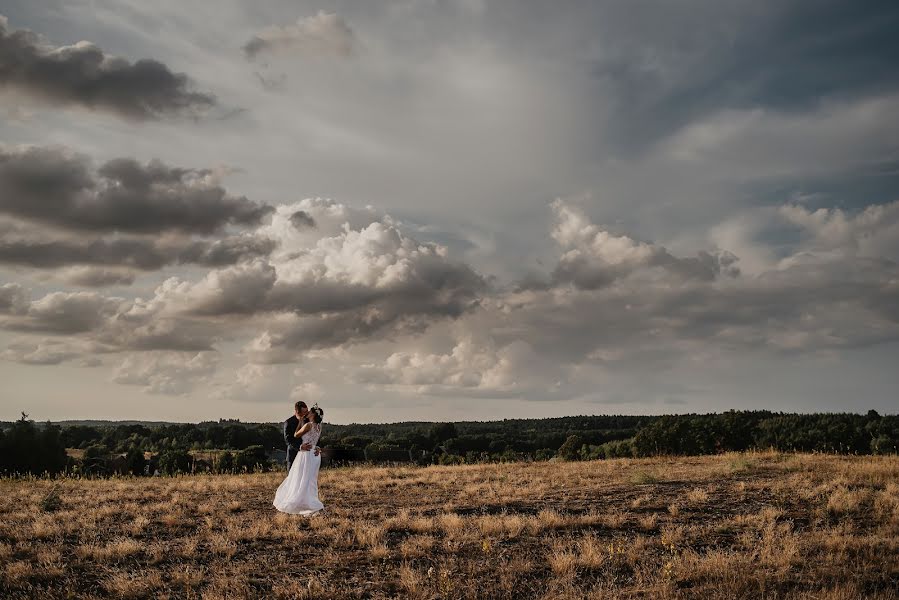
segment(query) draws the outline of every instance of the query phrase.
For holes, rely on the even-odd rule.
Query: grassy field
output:
[[[795,455],[762,453],[689,458],[415,468],[357,467],[322,471],[320,486],[327,513],[308,519],[280,514],[270,504],[282,474],[80,481],[0,481],[0,597],[249,598],[812,598],[896,598],[899,584],[899,458]],[[58,490],[62,502],[53,507],[51,490]]]

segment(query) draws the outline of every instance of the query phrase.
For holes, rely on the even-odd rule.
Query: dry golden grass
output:
[[[0,480],[0,598],[499,598],[673,598],[896,599],[899,585],[899,457],[847,457],[755,453],[696,458],[414,468],[358,467],[322,471],[320,489],[327,512],[310,520],[277,513],[270,504],[282,474],[139,479],[35,481]],[[41,511],[41,500],[57,485],[63,506],[51,513]]]

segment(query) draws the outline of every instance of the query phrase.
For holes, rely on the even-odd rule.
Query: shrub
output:
[[[549,448],[541,448],[535,452],[534,456],[535,460],[540,461],[547,461],[555,456],[555,451]]]
[[[137,476],[141,476],[145,474],[146,461],[142,450],[132,447],[127,453],[125,458],[127,471],[131,474]]]
[[[580,460],[580,451],[583,444],[582,439],[579,435],[571,434],[566,440],[559,449],[557,455],[561,460],[570,461]]]
[[[465,463],[465,459],[463,456],[452,454],[441,454],[438,460],[438,464],[443,465],[457,465]]]
[[[189,473],[192,461],[190,454],[183,450],[168,450],[160,455],[159,460],[159,468],[161,472],[170,475],[181,473]]]
[[[264,469],[268,462],[267,456],[264,448],[260,445],[253,445],[241,450],[235,455],[234,460],[235,466],[237,470],[245,470],[249,472]]]
[[[233,473],[235,466],[234,455],[230,452],[226,451],[219,456],[216,465],[216,471],[219,473]]]

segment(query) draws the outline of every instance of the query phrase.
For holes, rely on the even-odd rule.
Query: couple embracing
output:
[[[317,444],[321,434],[321,424],[324,412],[316,403],[310,410],[305,403],[301,401],[295,404],[295,414],[284,422],[283,430],[287,448],[288,475],[277,489],[273,504],[279,511],[306,516],[314,515],[325,508],[318,497],[318,477],[321,461],[320,449]]]

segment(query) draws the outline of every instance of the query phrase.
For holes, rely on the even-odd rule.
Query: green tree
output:
[[[219,457],[216,466],[217,472],[222,473],[234,473],[234,456],[230,451],[225,451]]]
[[[40,429],[23,411],[21,416],[0,439],[0,472],[24,474],[55,474],[60,472],[66,467],[67,459],[64,446],[61,441],[59,428],[48,423]]]
[[[161,454],[159,458],[159,470],[165,474],[172,475],[182,473],[189,473],[191,468],[192,458],[189,453],[184,450],[169,450]]]
[[[454,423],[436,423],[431,426],[427,437],[436,445],[458,436],[457,429]]]
[[[135,447],[131,447],[128,451],[125,458],[127,470],[131,475],[140,476],[144,475],[145,471],[146,462],[143,451]]]
[[[260,445],[252,445],[238,452],[235,457],[235,467],[239,470],[244,470],[251,472],[260,469],[264,469],[268,462],[267,456],[264,448]]]
[[[573,434],[568,436],[564,443],[560,447],[557,453],[557,455],[561,460],[570,461],[580,460],[580,451],[583,444],[582,437],[576,434]]]

